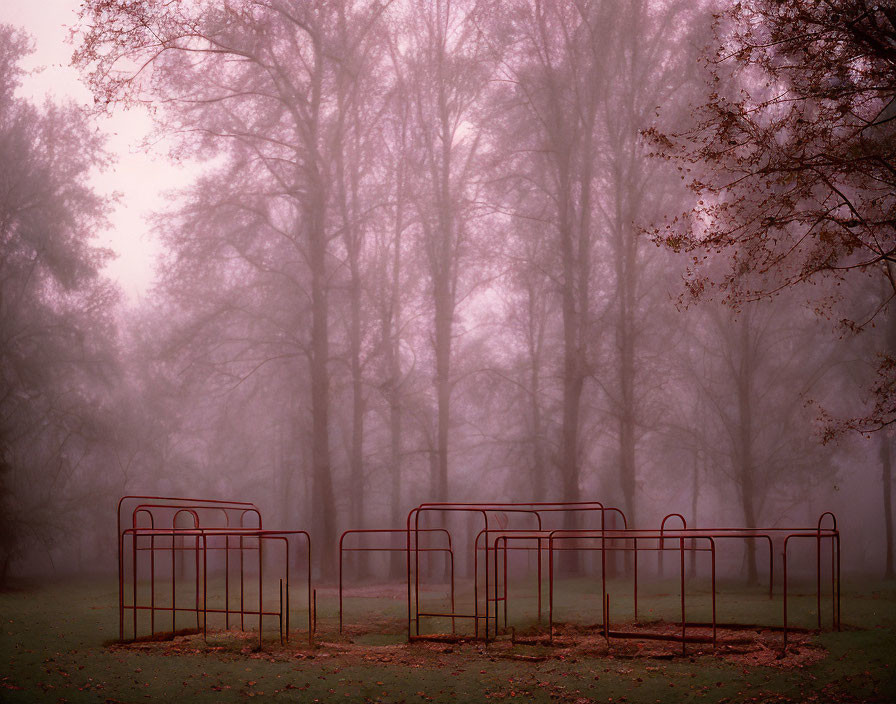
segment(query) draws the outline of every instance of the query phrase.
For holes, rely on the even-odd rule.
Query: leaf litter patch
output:
[[[321,659],[342,664],[367,663],[433,666],[447,660],[504,659],[525,662],[590,658],[690,661],[697,657],[714,657],[742,666],[763,666],[782,669],[804,668],[824,660],[829,652],[807,632],[789,633],[787,651],[782,650],[783,637],[779,630],[758,628],[716,628],[716,648],[712,647],[712,628],[703,626],[687,627],[687,636],[701,642],[688,642],[683,653],[680,640],[681,628],[676,623],[654,622],[644,626],[628,624],[625,631],[612,631],[608,642],[601,627],[555,623],[552,639],[545,633],[512,634],[487,643],[477,640],[445,634],[410,642],[382,642],[357,636],[336,641],[319,639],[312,645],[307,644],[307,634],[299,631],[291,635],[290,642],[267,641],[259,648],[257,632],[232,630],[210,631],[205,639],[201,633],[184,633],[125,643],[109,644],[110,649],[166,655],[204,655],[226,659],[252,658],[280,661]],[[645,631],[645,637],[639,637],[639,630]]]

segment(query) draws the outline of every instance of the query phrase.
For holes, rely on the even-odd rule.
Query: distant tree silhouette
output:
[[[0,582],[6,579],[13,561],[35,546],[49,549],[61,533],[78,534],[72,527],[81,508],[90,502],[91,490],[103,481],[102,474],[90,471],[109,418],[104,415],[104,401],[115,376],[115,327],[112,314],[119,293],[99,272],[111,254],[90,242],[104,224],[108,204],[89,185],[92,170],[107,163],[102,141],[75,107],[47,103],[39,108],[14,95],[22,73],[18,63],[30,50],[30,40],[9,26],[0,26],[0,339]]]

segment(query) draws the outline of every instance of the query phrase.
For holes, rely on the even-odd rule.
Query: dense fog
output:
[[[94,94],[95,108],[30,102],[17,93],[31,40],[13,26],[0,26],[0,502],[0,576],[115,570],[115,506],[125,493],[218,498],[256,502],[269,526],[310,530],[317,573],[333,577],[339,534],[348,528],[403,528],[408,510],[423,501],[599,501],[624,509],[630,525],[657,529],[664,514],[679,512],[694,526],[814,526],[823,510],[838,514],[845,570],[892,576],[891,472],[896,362],[893,97],[896,90],[896,12],[861,0],[841,0],[842,13],[768,0],[731,4],[687,0],[225,0],[86,0],[72,35],[73,62]],[[190,187],[171,193],[151,225],[163,249],[153,286],[139,301],[125,296],[105,268],[112,253],[96,246],[114,205],[92,183],[112,158],[94,121],[126,109],[150,111],[173,168],[184,159],[201,164]],[[728,561],[732,572],[755,580],[761,558],[748,546]],[[372,559],[373,571],[385,574],[387,559]]]

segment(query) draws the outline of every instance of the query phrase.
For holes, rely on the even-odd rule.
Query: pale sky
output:
[[[121,192],[121,200],[111,219],[110,232],[98,233],[97,243],[115,250],[119,257],[109,266],[108,273],[118,281],[130,299],[136,299],[145,294],[152,280],[154,264],[159,249],[148,229],[147,215],[163,203],[162,195],[165,190],[186,185],[196,172],[196,168],[185,167],[168,161],[164,148],[156,148],[150,153],[144,153],[141,142],[151,129],[148,116],[137,110],[119,111],[110,118],[98,121],[97,126],[108,135],[108,147],[117,158],[117,164],[95,179],[96,188],[102,193]],[[20,95],[40,103],[47,96],[58,99],[71,99],[86,106],[92,103],[92,98],[69,63],[73,48],[67,41],[69,28],[75,25],[80,0],[0,0],[0,23],[18,26],[31,35],[35,43],[35,52],[23,60],[22,67],[35,72],[24,80]]]

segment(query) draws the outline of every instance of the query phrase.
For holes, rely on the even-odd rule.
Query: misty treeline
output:
[[[624,508],[630,525],[657,526],[663,514],[680,510],[692,525],[812,525],[823,509],[844,512],[859,549],[844,557],[863,569],[892,572],[889,432],[853,433],[822,445],[832,420],[863,417],[876,400],[874,382],[896,339],[890,311],[892,223],[876,225],[886,256],[851,275],[812,279],[813,286],[775,286],[765,262],[749,268],[750,242],[730,257],[730,242],[714,242],[707,255],[677,234],[682,227],[697,240],[710,221],[747,217],[724,207],[725,189],[705,193],[730,165],[712,157],[748,143],[742,135],[707,155],[674,144],[701,132],[702,107],[747,90],[757,74],[729,75],[721,88],[711,67],[719,44],[741,17],[693,0],[479,0],[153,1],[87,0],[75,33],[76,56],[101,112],[147,105],[174,160],[201,161],[198,178],[154,217],[163,252],[152,291],[136,303],[122,299],[101,271],[108,254],[90,245],[111,206],[91,191],[88,175],[108,158],[88,119],[73,108],[31,105],[13,96],[27,40],[9,27],[0,34],[0,224],[3,240],[0,280],[2,495],[2,571],[45,556],[81,570],[114,563],[114,500],[130,492],[255,500],[271,526],[311,529],[322,574],[331,573],[339,533],[346,528],[403,526],[407,509],[421,501],[598,500]],[[731,296],[730,267],[751,278],[750,295]],[[753,219],[767,217],[768,201],[735,201]],[[694,299],[696,265],[719,281]],[[741,568],[755,579],[756,556],[748,552]],[[719,143],[704,131],[696,149]]]

